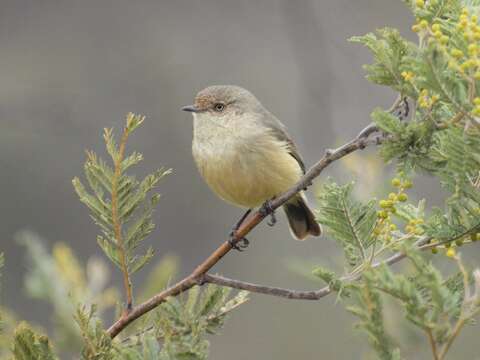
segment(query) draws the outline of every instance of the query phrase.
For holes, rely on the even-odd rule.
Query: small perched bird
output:
[[[184,106],[182,110],[192,112],[194,121],[192,150],[195,161],[200,173],[209,186],[219,197],[228,202],[247,209],[251,209],[263,205],[268,208],[268,201],[285,192],[297,182],[305,172],[304,164],[284,125],[262,105],[252,93],[238,86],[209,86],[196,95],[194,105]],[[308,235],[317,236],[321,235],[321,228],[307,204],[303,193],[299,193],[283,205],[293,236],[299,240],[304,240]]]

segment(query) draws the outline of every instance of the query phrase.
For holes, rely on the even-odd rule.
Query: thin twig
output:
[[[467,320],[462,317],[460,317],[455,325],[453,330],[442,350],[439,356],[439,359],[442,360],[446,357],[445,356],[453,343],[455,339],[459,334],[464,325],[465,325],[466,321]]]
[[[308,300],[318,300],[328,295],[334,291],[329,285],[317,290],[301,291],[262,285],[231,279],[222,276],[206,273],[202,278],[201,284],[206,283],[210,283],[237,289],[242,290],[247,290],[251,292],[291,299]],[[382,265],[391,265],[400,261],[405,258],[406,254],[399,252],[382,261],[375,262],[371,266],[371,268],[376,268]],[[358,280],[361,276],[361,273],[355,272],[339,278],[341,282]],[[425,237],[417,241],[416,245],[419,249],[424,244],[428,242],[430,239]]]
[[[258,211],[240,225],[231,241],[226,241],[221,245],[189,275],[172,286],[165,290],[155,295],[143,303],[136,306],[129,312],[122,315],[107,331],[112,338],[119,334],[122,330],[132,322],[155,308],[171,296],[175,296],[189,289],[195,285],[201,283],[202,277],[232,249],[232,245],[234,245],[242,239],[267,216],[262,212]],[[332,163],[355,151],[363,149],[370,145],[376,145],[382,142],[383,137],[373,138],[367,138],[363,135],[357,137],[338,148],[333,150],[327,150],[324,155],[314,166],[310,168],[297,184],[285,193],[271,201],[271,208],[274,210],[280,207],[296,194],[300,191],[305,189],[311,185],[313,180],[320,175],[323,170]]]
[[[331,290],[329,286],[327,286],[318,290],[308,291],[302,291],[262,285],[227,278],[222,276],[209,274],[208,273],[203,276],[203,283],[209,283],[241,290],[246,290],[251,292],[286,298],[288,299],[311,300],[318,300],[329,294]]]
[[[431,329],[427,327],[425,330],[426,333],[431,347],[433,358],[434,360],[438,360],[440,359],[438,354],[437,345],[436,343]]]
[[[461,311],[458,319],[453,329],[449,335],[446,342],[441,351],[439,357],[440,360],[443,360],[451,346],[465,324],[468,317],[465,313],[468,307],[468,303],[470,299],[470,292],[469,277],[468,273],[462,263],[458,254],[456,258],[461,274],[462,272],[463,281],[464,293]]]

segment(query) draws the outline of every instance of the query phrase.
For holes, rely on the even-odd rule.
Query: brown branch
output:
[[[155,295],[143,303],[136,306],[129,312],[122,315],[107,331],[112,338],[116,336],[127,326],[135,320],[152,310],[163,302],[170,296],[175,296],[189,289],[195,285],[202,283],[204,275],[232,249],[232,245],[227,241],[221,245],[189,275],[172,286],[165,290]],[[379,137],[372,139],[367,138],[362,130],[359,136],[338,148],[333,150],[327,150],[324,155],[314,166],[310,168],[297,184],[285,193],[271,201],[271,207],[273,211],[278,208],[300,191],[310,186],[315,178],[319,176],[324,169],[333,162],[355,151],[363,149],[368,145],[379,144],[383,138]],[[230,242],[234,245],[242,239],[267,216],[262,212],[258,211],[241,224]],[[370,131],[369,135],[376,131]]]
[[[133,305],[132,286],[129,273],[126,254],[122,236],[122,229],[121,222],[119,218],[118,191],[118,185],[121,174],[122,161],[124,156],[126,144],[129,133],[128,127],[125,127],[119,146],[118,152],[114,158],[114,176],[112,182],[111,202],[112,212],[112,219],[114,227],[114,231],[119,251],[119,258],[123,277],[124,287],[126,292],[127,312],[131,310]]]
[[[318,290],[308,291],[301,291],[269,286],[262,285],[236,280],[227,278],[217,275],[207,274],[202,277],[204,283],[209,283],[231,288],[250,291],[250,292],[263,294],[291,299],[306,300],[318,300],[331,293],[331,288],[327,286]]]
[[[231,279],[217,275],[206,273],[201,279],[200,284],[209,283],[242,290],[247,290],[251,292],[291,299],[306,300],[318,300],[328,295],[334,291],[329,285],[317,290],[303,291],[267,286]],[[399,252],[382,261],[371,264],[371,268],[376,268],[382,265],[391,265],[400,261],[407,256],[403,253]],[[361,273],[354,274],[348,274],[340,278],[339,281],[353,281],[357,280],[361,277]],[[425,237],[416,242],[416,246],[422,250],[422,246],[429,242],[430,238]]]

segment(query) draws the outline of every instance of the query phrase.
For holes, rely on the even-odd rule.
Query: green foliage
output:
[[[404,309],[406,319],[412,324],[426,334],[437,353],[445,355],[451,343],[458,334],[459,328],[465,323],[471,320],[480,310],[480,295],[476,284],[475,295],[469,298],[470,289],[465,290],[465,286],[469,287],[471,276],[463,272],[463,265],[459,263],[460,271],[452,277],[444,278],[437,268],[425,258],[425,254],[412,247],[406,246],[402,248],[412,265],[411,271],[396,275],[388,266],[384,265],[364,272],[362,281],[349,287],[354,305],[347,307],[353,314],[361,319],[359,327],[367,333],[372,346],[380,359],[389,359],[398,358],[398,348],[393,351],[392,341],[386,334],[382,317],[381,296],[390,296],[397,300]],[[467,302],[469,307],[464,307]]]
[[[384,324],[382,303],[379,291],[375,289],[375,285],[366,277],[362,283],[350,286],[352,301],[354,304],[347,306],[347,310],[360,319],[360,322],[355,325],[364,330],[368,335],[368,339],[371,345],[378,354],[379,359],[388,360],[400,359],[400,350],[394,346],[393,341],[386,331]]]
[[[120,358],[123,360],[161,360],[161,351],[160,346],[158,341],[154,335],[144,335],[144,336],[140,344],[140,348],[128,348],[123,349]]]
[[[57,356],[53,352],[49,341],[46,336],[36,334],[26,323],[22,323],[16,328],[13,344],[13,350],[12,350],[15,360],[58,360]]]
[[[352,193],[353,183],[341,186],[334,183],[328,182],[322,188],[319,192],[319,198],[318,219],[323,224],[327,226],[327,233],[329,234],[342,245],[349,266],[355,266],[366,257],[366,250],[372,243],[374,239],[372,232],[376,222],[376,217],[375,202],[371,201],[366,204],[363,204],[353,199]]]
[[[202,292],[199,287],[195,287],[188,291],[188,295],[185,301],[173,297],[160,306],[149,330],[130,337],[125,341],[129,344],[141,345],[145,349],[145,344],[149,344],[153,332],[156,338],[160,338],[164,341],[158,358],[162,360],[191,359],[208,359],[209,344],[205,337],[208,334],[215,334],[223,325],[226,318],[229,313],[248,300],[248,292],[242,291],[230,298],[231,289],[210,285]]]
[[[373,53],[373,63],[365,67],[368,80],[398,92],[401,98],[408,98],[412,111],[410,121],[403,121],[388,111],[377,109],[372,112],[372,120],[385,135],[380,152],[387,162],[396,162],[398,176],[391,182],[397,189],[378,203],[380,208],[375,217],[375,205],[373,201],[362,204],[351,198],[351,185],[341,186],[329,183],[321,190],[319,216],[320,222],[326,225],[327,233],[340,243],[350,266],[346,279],[361,278],[359,282],[340,281],[341,275],[319,267],[313,272],[337,291],[342,291],[349,310],[360,319],[358,326],[366,333],[378,359],[400,359],[400,343],[392,339],[385,324],[383,308],[386,296],[395,299],[404,309],[405,319],[424,334],[435,360],[443,360],[465,323],[470,322],[480,311],[480,271],[467,271],[457,255],[458,248],[466,243],[470,246],[480,238],[480,97],[478,91],[480,87],[480,27],[478,20],[480,13],[480,1],[440,0],[430,1],[406,1],[417,21],[412,30],[418,33],[419,41],[415,44],[402,38],[397,30],[387,28],[351,40],[366,46]],[[409,177],[418,172],[426,173],[437,179],[448,194],[443,208],[426,209],[424,199],[416,205],[407,202],[408,197],[405,192],[411,185]],[[440,267],[418,248],[418,243],[434,252],[444,251],[448,258],[456,259],[458,271],[450,274],[439,271]],[[381,261],[398,251],[408,258],[411,266],[395,271]]]
[[[0,305],[1,322],[0,339],[0,359],[4,360],[8,359],[9,360],[11,359],[11,347],[14,336],[15,330],[19,323],[18,319],[15,316],[12,311]]]
[[[205,336],[217,333],[224,323],[229,313],[247,301],[247,292],[240,292],[231,298],[229,289],[211,285],[201,291],[198,286],[188,292],[188,297],[183,301],[174,298],[170,299],[149,316],[137,322],[122,334],[128,337],[121,342],[112,340],[103,327],[101,317],[119,301],[119,292],[113,288],[104,288],[109,279],[108,268],[101,260],[93,258],[88,261],[86,269],[67,246],[62,243],[55,244],[51,255],[45,248],[38,236],[33,233],[25,231],[17,235],[17,239],[26,248],[30,263],[25,283],[28,294],[34,298],[44,300],[53,306],[54,314],[54,342],[60,355],[76,357],[80,352],[84,360],[103,359],[121,360],[126,359],[178,359],[183,358],[206,359],[208,355],[209,343]],[[38,336],[33,329],[22,330],[25,326],[15,330],[16,353],[23,355],[18,359],[51,359],[47,357],[50,342],[46,336]],[[140,292],[140,297],[146,298],[164,289],[178,269],[178,260],[173,256],[164,256],[148,275]],[[11,349],[13,335],[6,333],[4,337],[0,335],[0,344],[6,344],[5,351]],[[7,312],[2,311],[2,316],[6,316],[8,324],[16,322]],[[0,358],[10,358],[9,353],[0,352]],[[131,334],[132,330],[138,331],[136,335]]]
[[[97,237],[98,243],[108,258],[124,272],[131,274],[143,267],[153,257],[153,250],[150,246],[143,255],[136,254],[136,250],[141,243],[153,230],[152,214],[160,198],[159,194],[149,195],[163,177],[171,172],[170,170],[160,169],[146,176],[142,181],[138,181],[134,176],[128,175],[126,171],[141,161],[144,157],[136,151],[125,157],[125,148],[128,137],[145,119],[141,116],[128,114],[126,123],[119,145],[117,145],[112,129],[105,129],[104,136],[107,150],[113,162],[113,168],[93,152],[87,151],[87,160],[84,167],[85,174],[90,190],[86,188],[78,178],[73,179],[73,184],[80,199],[91,211],[91,216],[103,233]]]
[[[82,359],[87,360],[114,360],[119,351],[115,347],[111,338],[105,331],[99,319],[95,317],[96,307],[92,306],[88,311],[82,307],[77,308],[76,313],[74,317],[75,321],[79,328],[83,339],[84,345],[82,353]]]
[[[385,28],[377,31],[377,34],[370,33],[364,36],[356,36],[351,38],[350,41],[362,44],[369,48],[374,57],[374,63],[369,65],[364,66],[367,73],[367,79],[372,82],[381,85],[390,86],[399,92],[404,93],[408,87],[403,79],[401,75],[403,65],[408,57],[414,50],[414,46],[401,37],[397,29]]]
[[[42,300],[52,305],[54,316],[54,337],[57,347],[64,351],[70,352],[81,347],[82,339],[78,328],[72,320],[72,315],[75,311],[76,304],[83,303],[83,304],[96,303],[101,314],[114,307],[118,300],[118,291],[112,287],[106,287],[110,277],[107,265],[99,259],[95,258],[89,260],[86,270],[69,247],[62,243],[55,244],[51,255],[46,249],[41,239],[34,233],[26,231],[17,234],[17,239],[26,249],[29,261],[29,269],[26,275],[25,282],[26,291],[32,298]]]

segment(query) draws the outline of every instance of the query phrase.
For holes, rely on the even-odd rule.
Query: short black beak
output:
[[[191,112],[198,112],[198,109],[193,105],[187,105],[189,106],[185,106],[181,108],[181,110]]]

